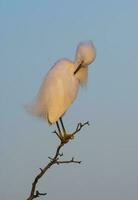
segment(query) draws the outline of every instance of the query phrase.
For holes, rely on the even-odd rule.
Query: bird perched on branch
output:
[[[93,46],[92,42],[84,42],[79,44],[76,50],[76,54],[75,61],[73,62],[67,59],[61,59],[54,64],[54,65],[49,71],[44,79],[39,91],[36,99],[35,102],[28,106],[27,105],[27,110],[33,114],[35,116],[41,117],[47,120],[49,124],[53,124],[56,123],[58,130],[60,138],[63,139],[69,138],[69,140],[71,136],[67,133],[63,124],[62,117],[71,105],[76,98],[79,88],[82,85],[87,81],[88,67],[95,59],[96,55],[95,47]],[[61,125],[63,132],[61,130],[59,124],[60,121]]]

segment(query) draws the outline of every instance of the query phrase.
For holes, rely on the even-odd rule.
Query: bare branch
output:
[[[58,164],[62,164],[75,163],[79,164],[82,162],[80,161],[73,160],[75,159],[73,157],[71,160],[65,161],[57,161],[56,164],[60,165]]]
[[[82,124],[83,123],[78,123],[78,124],[75,131],[72,133],[72,136],[76,135],[84,126],[88,125],[89,127],[90,123],[89,125],[89,121],[86,122]]]
[[[41,168],[39,168],[42,173],[43,171],[43,169]]]
[[[62,157],[63,155],[63,153],[59,153],[59,156]]]
[[[46,172],[49,168],[57,162],[57,160],[60,150],[64,145],[65,144],[60,143],[60,144],[57,148],[55,155],[52,160],[51,158],[50,161],[43,169],[41,167],[40,170],[41,172],[36,176],[32,184],[32,187],[30,195],[27,199],[28,200],[33,200],[33,199],[38,197],[44,194],[47,194],[45,193],[40,193],[37,191],[35,195],[36,187],[36,186],[39,180]]]
[[[68,134],[66,138],[62,137],[55,131],[54,132],[60,140],[60,143],[57,148],[54,156],[52,157],[48,157],[50,161],[49,162],[44,168],[40,168],[39,167],[40,171],[36,176],[34,179],[29,197],[25,200],[32,200],[38,197],[47,195],[47,193],[41,193],[37,190],[36,189],[37,184],[39,180],[47,171],[47,170],[55,164],[59,165],[62,164],[76,163],[79,164],[82,162],[80,161],[74,160],[74,158],[73,158],[70,160],[64,161],[64,160],[62,161],[58,160],[60,159],[58,158],[63,156],[63,153],[60,153],[61,148],[72,139],[73,139],[74,135],[80,131],[85,125],[89,125],[89,122],[88,121],[86,122],[82,124],[83,123],[78,123],[76,130],[71,134],[69,136]]]
[[[36,194],[33,195],[33,199],[38,197],[47,195],[47,193],[40,193],[37,189]]]
[[[52,132],[55,133],[57,135],[58,139],[60,139],[61,142],[61,136],[57,133],[56,129],[55,131]]]

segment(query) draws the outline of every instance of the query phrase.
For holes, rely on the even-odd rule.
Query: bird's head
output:
[[[79,44],[76,51],[76,56],[75,63],[79,66],[81,63],[83,66],[87,66],[92,63],[95,59],[96,55],[96,51],[94,45],[93,46],[92,42],[88,41],[90,42],[84,42]]]
[[[90,41],[88,42],[83,42],[78,45],[76,52],[75,65],[75,69],[74,74],[76,74],[77,75],[79,79],[87,79],[87,73],[88,65],[90,65],[95,59],[96,55],[96,51],[94,45]],[[82,83],[86,81],[84,80],[82,80]]]

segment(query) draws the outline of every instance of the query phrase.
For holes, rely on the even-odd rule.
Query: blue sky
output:
[[[64,121],[69,131],[73,130],[77,122],[90,120],[91,125],[83,131],[69,144],[65,147],[64,151],[65,159],[69,159],[73,156],[83,161],[81,166],[70,165],[66,166],[55,167],[49,171],[47,176],[40,181],[39,187],[41,191],[48,192],[48,199],[71,199],[117,200],[138,199],[137,189],[138,181],[138,162],[137,158],[138,152],[138,67],[138,42],[137,38],[138,34],[138,1],[134,0],[98,1],[94,0],[46,1],[27,0],[21,1],[0,0],[0,90],[1,94],[0,103],[0,150],[1,154],[0,159],[0,193],[3,200],[25,199],[30,190],[31,183],[34,176],[38,171],[39,167],[43,167],[48,160],[47,157],[54,153],[58,141],[54,134],[51,133],[56,127],[50,127],[44,122],[38,119],[33,118],[26,113],[23,106],[34,98],[39,88],[43,78],[53,64],[60,58],[64,57],[74,60],[76,46],[80,41],[87,40],[92,40],[97,50],[97,56],[95,61],[89,68],[89,78],[87,87],[80,91],[77,101],[74,103],[65,116]]]

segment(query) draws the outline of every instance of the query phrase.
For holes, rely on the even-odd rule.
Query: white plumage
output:
[[[44,80],[41,86],[37,97],[35,102],[28,107],[28,109],[33,115],[45,118],[51,124],[57,122],[64,114],[76,98],[80,85],[85,83],[87,79],[88,67],[88,65],[92,63],[94,60],[96,56],[95,48],[91,42],[88,42],[84,43],[80,43],[76,51],[76,57],[74,62],[71,61],[67,59],[62,59],[57,62],[49,71]]]

